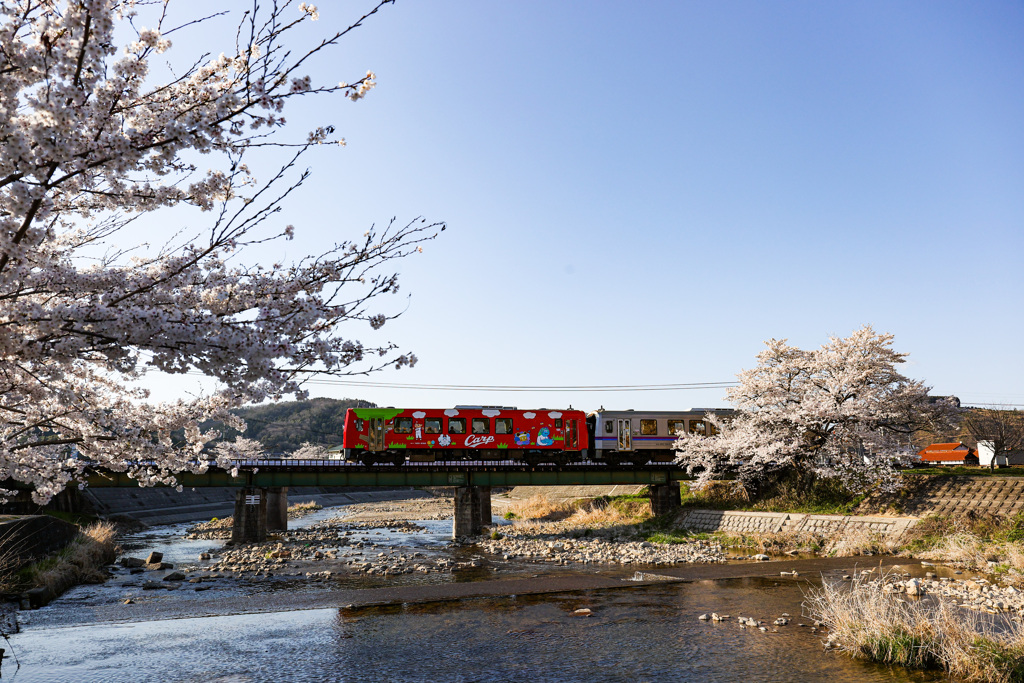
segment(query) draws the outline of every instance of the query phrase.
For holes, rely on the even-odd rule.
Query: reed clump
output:
[[[289,517],[300,517],[313,512],[323,509],[323,506],[315,501],[309,501],[305,502],[301,502],[290,505],[287,510]]]
[[[829,630],[826,646],[859,657],[882,663],[920,669],[943,669],[959,679],[972,682],[1011,683],[1024,681],[1024,627],[1019,622],[962,608],[948,602],[929,599],[909,599],[888,591],[885,586],[895,580],[893,576],[883,576],[882,580],[867,582],[856,578],[851,585],[825,581],[821,588],[811,589],[804,602],[805,615],[826,623]]]
[[[115,561],[119,549],[116,542],[116,527],[112,522],[100,521],[85,527],[73,541],[63,550],[48,558],[26,568],[22,574],[22,583],[32,586],[42,586],[47,588],[53,596],[59,595],[69,588],[84,583],[101,583],[108,578],[104,568]]]
[[[931,516],[923,518],[906,533],[900,542],[899,552],[919,558],[946,563],[971,570],[1000,573],[1002,583],[1024,585],[1024,514],[1020,513],[1009,517],[997,516],[969,511],[955,516]]]

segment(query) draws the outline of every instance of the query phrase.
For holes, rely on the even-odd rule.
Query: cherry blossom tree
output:
[[[152,3],[117,0],[0,0],[0,479],[31,486],[39,503],[80,478],[86,464],[132,473],[142,485],[174,484],[174,472],[205,470],[204,446],[218,433],[199,429],[204,419],[241,427],[228,408],[303,392],[303,381],[313,373],[350,374],[413,364],[416,357],[389,343],[370,347],[342,333],[342,323],[363,323],[376,330],[392,317],[378,306],[380,296],[399,290],[390,262],[416,252],[444,226],[417,219],[407,225],[394,221],[294,263],[247,263],[252,246],[293,237],[295,227],[279,223],[283,203],[309,174],[298,166],[303,154],[315,146],[343,143],[329,124],[296,136],[285,125],[285,107],[304,97],[363,99],[376,82],[372,71],[349,82],[315,83],[303,71],[391,0],[384,0],[349,26],[304,46],[296,42],[297,28],[319,18],[317,7],[285,0],[255,3],[240,16],[223,54],[176,55],[172,41],[184,45],[203,17],[171,26],[170,1]],[[147,372],[204,374],[217,380],[219,388],[208,395],[170,403],[151,402],[141,384]],[[184,228],[160,247],[141,246],[153,232],[150,221],[154,211],[189,211],[203,219],[202,228]],[[275,146],[286,161],[259,176],[248,166],[254,155]],[[158,57],[181,66],[162,79],[154,75]]]
[[[289,457],[298,460],[323,460],[328,458],[327,447],[322,444],[316,444],[306,441],[301,444],[298,449],[292,452]]]
[[[259,440],[238,436],[232,441],[217,441],[210,449],[218,461],[224,463],[232,462],[236,460],[258,460],[268,457],[263,445]]]
[[[709,414],[707,418],[718,425],[718,435],[682,434],[675,444],[679,460],[702,483],[726,476],[736,476],[754,493],[781,476],[793,475],[805,485],[819,478],[840,479],[849,490],[860,491],[877,484],[890,489],[898,479],[897,464],[914,452],[909,439],[916,430],[927,427],[935,429],[947,428],[959,411],[953,401],[930,397],[926,386],[899,373],[896,368],[908,355],[892,349],[893,335],[877,333],[867,325],[846,338],[832,338],[818,350],[806,351],[789,345],[786,340],[770,339],[758,357],[758,367],[738,374],[739,384],[726,393],[738,411],[726,421]]]

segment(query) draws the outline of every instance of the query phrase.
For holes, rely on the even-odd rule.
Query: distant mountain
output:
[[[302,401],[284,401],[271,404],[245,407],[231,411],[246,420],[247,428],[243,435],[247,438],[259,440],[268,453],[286,453],[294,451],[305,441],[331,446],[341,443],[345,413],[348,408],[367,408],[378,407],[373,403],[358,399],[314,398]],[[240,433],[235,430],[226,428],[221,423],[209,423],[203,428],[217,428],[223,433],[222,440],[232,441]]]

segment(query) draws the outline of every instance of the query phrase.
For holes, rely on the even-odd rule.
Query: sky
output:
[[[910,354],[902,372],[968,404],[1024,404],[1024,269],[1024,4],[1017,2],[682,2],[399,0],[378,13],[308,71],[315,82],[353,81],[372,68],[379,85],[358,103],[332,96],[302,102],[285,114],[296,138],[315,125],[333,124],[348,145],[313,150],[304,161],[314,174],[286,206],[280,221],[296,225],[296,240],[249,258],[298,259],[394,218],[444,221],[448,228],[421,253],[400,263],[401,293],[381,301],[381,311],[403,314],[376,334],[360,322],[341,332],[368,343],[390,340],[420,358],[415,367],[352,378],[354,382],[525,387],[624,386],[731,382],[740,370],[753,367],[765,339],[782,338],[808,349],[867,324],[895,336],[894,348]],[[332,383],[309,385],[311,396],[363,398],[387,406],[487,405],[668,410],[726,406],[723,389],[657,391],[445,391]],[[174,53],[227,50],[235,32],[217,21],[174,37]],[[373,2],[324,2],[309,35],[344,28]],[[173,398],[200,387],[195,378],[152,378],[155,398]],[[202,4],[186,1],[178,12],[200,12]]]

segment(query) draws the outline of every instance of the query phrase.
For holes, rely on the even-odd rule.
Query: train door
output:
[[[381,451],[385,449],[385,430],[384,426],[385,422],[384,418],[375,417],[369,419],[369,427],[368,450],[375,451]]]
[[[617,420],[618,428],[618,451],[632,451],[631,430],[631,419],[627,418]]]
[[[578,446],[578,433],[577,420],[573,419],[566,419],[566,429],[564,438],[565,450],[577,450]]]

